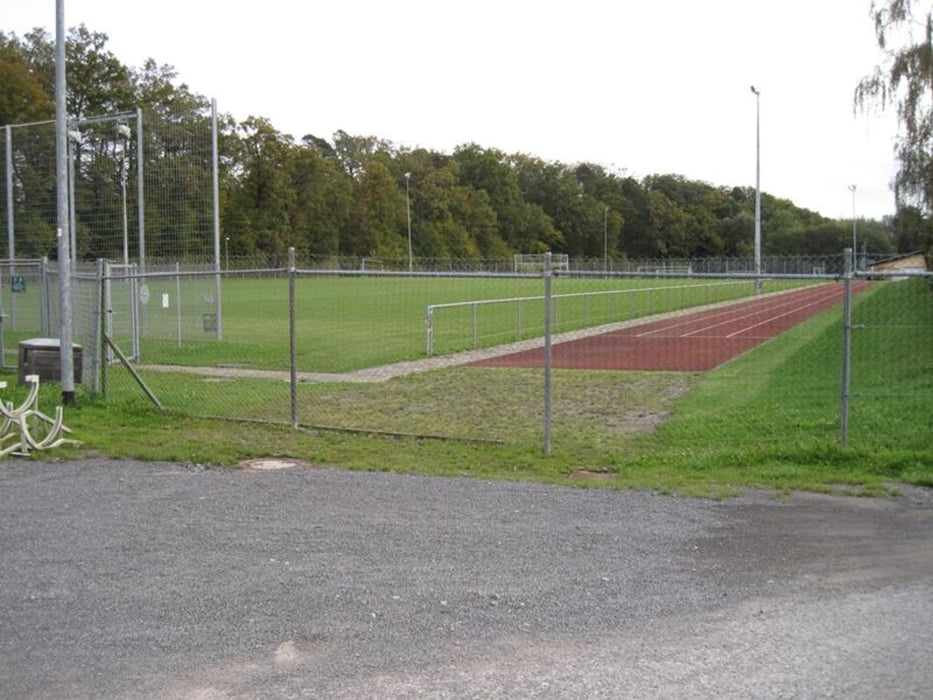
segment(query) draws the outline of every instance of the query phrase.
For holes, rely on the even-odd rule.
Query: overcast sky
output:
[[[638,178],[655,173],[675,173],[716,185],[755,186],[755,101],[750,85],[761,90],[761,190],[832,218],[851,218],[854,183],[856,216],[878,218],[893,213],[893,144],[897,129],[894,114],[864,115],[853,112],[854,87],[879,61],[867,0],[498,0],[334,0],[330,2],[174,0],[138,3],[103,0],[65,0],[65,24],[107,33],[109,49],[126,65],[137,67],[148,57],[173,66],[192,91],[217,100],[219,109],[241,120],[251,115],[267,117],[275,128],[299,138],[308,133],[329,139],[339,128],[353,135],[374,135],[411,148],[420,146],[446,152],[468,142],[570,164],[587,160]],[[3,0],[2,30],[22,35],[37,25],[55,36],[55,0]]]

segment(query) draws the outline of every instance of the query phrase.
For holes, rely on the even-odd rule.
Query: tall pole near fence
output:
[[[55,96],[56,110],[55,128],[56,138],[57,229],[57,251],[59,275],[60,309],[60,334],[59,338],[62,404],[67,405],[75,404],[71,300],[71,259],[69,225],[69,198],[66,96],[66,66],[65,53],[66,31],[64,9],[64,0],[56,0]]]
[[[211,99],[211,130],[212,176],[211,184],[212,192],[212,210],[215,266],[215,301],[216,323],[215,334],[218,341],[223,340],[223,318],[221,272],[220,251],[220,225],[219,202],[219,176],[218,123],[216,99]]]
[[[410,172],[405,172],[404,174],[406,185],[406,200],[407,222],[408,265],[409,274],[413,271],[412,241],[411,222],[410,191]]]
[[[298,428],[297,377],[297,344],[296,321],[296,292],[295,288],[296,268],[296,261],[295,248],[291,246],[288,250],[288,294],[289,316],[289,355],[290,377],[290,415],[292,427]]]
[[[141,273],[146,273],[146,247],[145,232],[144,159],[143,118],[142,108],[137,108],[136,117],[136,133],[137,145],[136,149],[137,165],[137,209],[138,231],[138,248],[139,268]]]
[[[604,209],[604,260],[604,274],[608,274],[609,270],[608,241],[608,216],[609,206],[605,204]]]
[[[754,251],[755,281],[755,293],[760,295],[761,287],[761,200],[760,177],[760,92],[755,86],[751,86],[751,92],[756,96],[756,188],[755,211]]]
[[[544,342],[544,451],[545,455],[550,455],[552,451],[552,340],[551,336],[552,314],[552,281],[551,252],[545,253],[543,274],[544,280]]]
[[[13,194],[12,161],[12,130],[10,125],[5,125],[5,162],[6,184],[6,211],[7,227],[8,249],[8,256],[11,266],[15,258],[14,248],[15,244],[14,235],[14,212],[13,205],[14,199]]]

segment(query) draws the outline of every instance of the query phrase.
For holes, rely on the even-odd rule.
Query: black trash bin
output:
[[[25,384],[25,377],[29,375],[38,375],[40,380],[61,382],[61,367],[60,340],[56,338],[33,338],[19,342],[19,384]],[[83,359],[83,350],[81,346],[73,343],[74,382],[78,383],[82,382]]]

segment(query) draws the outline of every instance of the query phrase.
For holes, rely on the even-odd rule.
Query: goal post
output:
[[[515,273],[519,274],[540,273],[544,271],[545,261],[549,254],[515,254],[513,257],[513,268]],[[549,255],[551,259],[550,268],[553,271],[569,271],[569,254],[553,253]]]

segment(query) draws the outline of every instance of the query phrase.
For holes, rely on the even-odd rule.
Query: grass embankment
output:
[[[302,421],[325,426],[338,417],[359,416],[360,425],[402,433],[454,436],[450,439],[293,430],[285,426],[196,419],[178,412],[160,413],[135,396],[108,402],[80,394],[78,405],[67,410],[66,421],[85,444],[84,448],[56,450],[53,456],[74,457],[87,454],[232,465],[247,457],[290,456],[341,468],[617,486],[696,495],[726,495],[750,488],[881,493],[898,482],[933,487],[933,298],[928,285],[917,282],[885,283],[857,299],[853,353],[853,389],[848,448],[840,447],[841,320],[839,310],[829,311],[715,371],[702,375],[664,373],[562,372],[555,373],[554,453],[543,456],[540,408],[541,374],[535,371],[460,368],[409,376],[382,384],[361,386],[304,385],[299,399],[313,417]],[[226,392],[254,395],[257,416],[283,420],[281,415],[263,416],[258,390],[269,383],[231,382]],[[44,387],[42,405],[57,402],[55,387]],[[601,478],[571,479],[582,470]],[[486,442],[456,438],[487,438]]]

